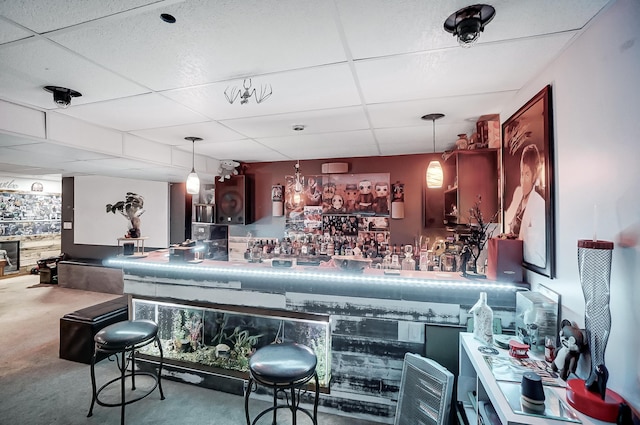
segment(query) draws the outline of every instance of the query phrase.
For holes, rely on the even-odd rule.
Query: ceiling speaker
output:
[[[321,165],[322,174],[334,174],[347,173],[349,164],[345,163],[336,162],[334,163],[325,163]]]

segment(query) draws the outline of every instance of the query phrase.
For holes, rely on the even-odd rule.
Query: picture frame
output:
[[[554,189],[553,120],[551,97],[551,86],[547,85],[502,124],[503,140],[502,146],[503,194],[503,217],[504,233],[523,241],[523,267],[552,279],[555,275]]]

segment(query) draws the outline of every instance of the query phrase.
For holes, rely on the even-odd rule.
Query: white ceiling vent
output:
[[[335,174],[346,173],[348,172],[349,164],[347,163],[340,162],[337,162],[333,163],[326,163],[322,164],[322,174]]]

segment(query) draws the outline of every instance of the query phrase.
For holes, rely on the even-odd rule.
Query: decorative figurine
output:
[[[560,373],[561,378],[566,381],[570,373],[575,373],[580,353],[584,345],[584,339],[582,331],[575,322],[565,319],[561,321],[560,340],[560,347],[556,354],[556,357],[551,365],[553,370]]]
[[[359,194],[356,205],[359,211],[373,212],[373,203],[374,197],[372,193],[372,186],[371,181],[367,180],[363,180],[358,184],[359,190]]]

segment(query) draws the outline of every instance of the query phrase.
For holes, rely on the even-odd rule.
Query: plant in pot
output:
[[[143,209],[144,199],[142,196],[132,192],[127,192],[126,195],[125,200],[117,202],[113,204],[106,204],[106,213],[114,213],[118,212],[129,220],[129,229],[125,237],[130,238],[138,238],[141,236],[140,225],[140,216],[146,211]]]

